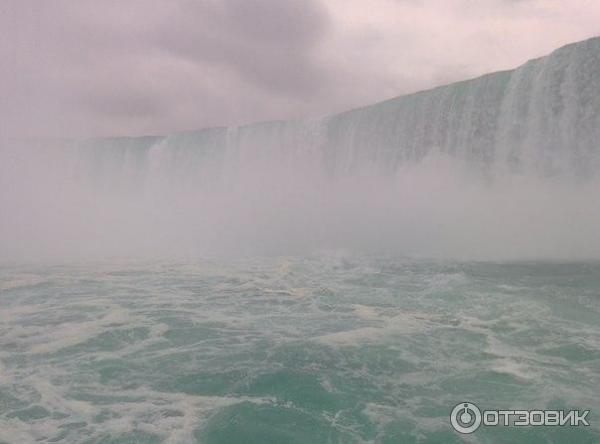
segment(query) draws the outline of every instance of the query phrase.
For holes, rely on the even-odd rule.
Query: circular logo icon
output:
[[[481,424],[482,418],[481,412],[475,404],[468,402],[463,402],[456,405],[453,409],[450,416],[451,424],[456,431],[463,434],[469,434],[478,429]]]

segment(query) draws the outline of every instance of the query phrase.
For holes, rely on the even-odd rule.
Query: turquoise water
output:
[[[85,265],[0,267],[0,442],[131,443],[346,443],[559,442],[582,443],[600,442],[600,263],[472,263],[412,261],[400,259],[327,255],[310,257],[219,261],[90,263]],[[453,431],[448,418],[453,405],[468,400],[485,409],[521,409],[566,408],[590,409],[590,427],[483,427],[467,437]]]

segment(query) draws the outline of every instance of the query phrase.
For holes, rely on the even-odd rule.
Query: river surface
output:
[[[0,442],[11,443],[259,443],[491,443],[600,442],[600,263],[416,261],[386,257],[323,254],[301,257],[224,260],[105,262],[55,266],[4,266],[0,268]],[[483,409],[589,409],[589,427],[481,427],[472,435],[460,435],[451,428],[449,414],[455,404],[468,400]]]

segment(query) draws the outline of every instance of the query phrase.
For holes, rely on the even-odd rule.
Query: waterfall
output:
[[[600,204],[600,37],[566,46],[517,68],[397,98],[320,119],[266,122],[228,128],[212,128],[159,136],[104,138],[79,141],[22,142],[0,147],[0,259],[55,257],[89,257],[119,255],[292,254],[323,249],[353,249],[413,256],[474,258],[600,258]]]
[[[114,174],[132,167],[150,167],[152,156],[161,156],[161,160],[175,175],[192,174],[199,169],[216,171],[235,165],[247,168],[266,159],[273,164],[307,163],[338,175],[369,168],[381,171],[394,171],[400,166],[419,162],[432,153],[442,153],[487,170],[507,170],[543,175],[569,173],[579,177],[594,176],[598,170],[600,145],[600,37],[561,47],[547,56],[532,60],[512,71],[504,71],[408,95],[316,120],[285,122],[265,122],[230,128],[210,128],[158,137],[120,138],[88,140],[77,144],[90,152],[97,169],[111,168]]]

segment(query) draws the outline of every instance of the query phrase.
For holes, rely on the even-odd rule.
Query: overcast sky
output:
[[[600,0],[137,0],[0,0],[0,136],[87,136],[156,134],[212,126],[233,125],[262,120],[315,117],[497,70],[515,67],[530,58],[541,56],[564,44],[600,34]]]

